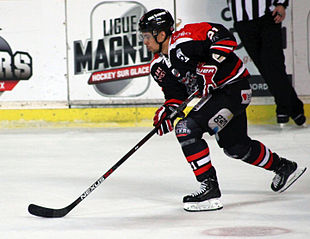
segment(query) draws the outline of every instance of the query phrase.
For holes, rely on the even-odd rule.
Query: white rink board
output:
[[[26,102],[30,101],[39,102],[50,101],[67,103],[66,52],[65,23],[65,6],[63,1],[51,1],[35,0],[19,1],[14,0],[10,1],[0,1],[0,5],[1,13],[0,18],[1,26],[0,37],[8,44],[13,53],[20,51],[28,53],[32,59],[32,75],[29,80],[22,80],[10,91],[5,91],[0,93],[0,99],[2,106],[6,102]],[[5,72],[11,71],[8,66],[8,58],[0,64],[0,71]],[[3,50],[3,44],[0,50]]]
[[[121,33],[103,37],[103,23],[106,22],[106,33],[111,29],[110,20],[121,19],[134,16],[129,25],[134,26],[141,14],[141,10],[148,10],[159,7],[168,9],[176,18],[178,29],[186,23],[204,21],[219,22],[230,28],[232,24],[230,13],[226,8],[226,1],[213,1],[195,0],[194,4],[189,0],[162,0],[158,1],[146,0],[137,1],[67,0],[11,0],[9,1],[0,1],[1,14],[0,19],[1,24],[0,29],[0,108],[62,108],[66,108],[70,105],[85,106],[112,104],[155,103],[161,102],[164,97],[159,86],[148,76],[99,84],[96,86],[88,84],[88,80],[93,72],[104,69],[113,69],[144,64],[148,55],[144,50],[140,56],[141,43],[137,37],[132,49],[136,50],[136,55],[122,55],[123,64],[117,64],[117,57],[114,58],[116,66],[111,65],[110,46],[114,46],[116,52],[121,51],[124,44],[133,44],[133,36],[127,36],[125,43],[126,34]],[[293,75],[293,82],[298,94],[304,96],[310,96],[309,78],[310,74],[310,36],[310,6],[307,0],[298,0],[290,3],[284,25],[287,29],[287,48],[285,49],[287,72]],[[92,65],[89,70],[86,62],[79,73],[76,68],[76,54],[75,47],[79,46],[81,51],[87,51],[86,46],[90,40]],[[32,70],[28,80],[19,80],[11,90],[1,91],[2,87],[9,84],[2,78],[11,75],[25,75],[30,68]],[[103,57],[102,52],[96,50],[100,41],[104,41],[105,49],[109,62],[106,68],[102,62],[95,68],[96,53]],[[256,74],[257,70],[250,61],[243,48],[236,51],[249,69],[252,74]],[[112,37],[119,37],[120,41],[114,41],[109,45]],[[136,26],[131,33],[137,32]],[[123,26],[121,21],[118,26]]]
[[[310,6],[309,1],[305,0],[300,1],[290,1],[293,8],[293,16],[292,23],[293,21],[294,53],[294,68],[295,84],[296,90],[299,95],[310,95],[310,89],[309,85],[310,75]]]

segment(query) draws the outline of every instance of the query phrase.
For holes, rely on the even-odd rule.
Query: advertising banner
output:
[[[67,101],[66,56],[64,2],[58,1],[29,0],[27,1],[0,1],[0,8],[1,10],[0,19],[0,94],[1,108],[28,107],[45,107],[48,105],[55,107],[66,107]]]
[[[71,105],[91,104],[94,105],[98,104],[137,103],[142,102],[147,103],[162,99],[163,95],[159,87],[153,81],[150,77],[149,64],[153,56],[147,50],[139,36],[138,25],[139,20],[145,12],[159,6],[168,10],[173,14],[173,1],[151,1],[147,0],[143,1],[99,1],[67,0],[67,10],[69,57],[69,97]]]

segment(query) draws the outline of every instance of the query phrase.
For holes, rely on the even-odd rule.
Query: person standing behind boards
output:
[[[274,97],[276,107],[277,123],[282,125],[288,122],[290,116],[298,126],[305,126],[306,118],[304,114],[304,108],[303,103],[298,97],[288,78],[286,71],[285,60],[282,41],[281,23],[285,19],[286,13],[286,8],[288,5],[288,0],[226,0],[230,8],[234,22],[234,27],[238,34],[246,50],[261,74],[268,86],[271,93]]]

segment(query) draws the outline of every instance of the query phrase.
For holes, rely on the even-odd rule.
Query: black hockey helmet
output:
[[[153,9],[142,16],[139,22],[139,31],[142,32],[151,32],[154,37],[157,36],[160,31],[165,31],[167,36],[170,36],[174,30],[174,21],[171,15],[167,10],[163,9]]]

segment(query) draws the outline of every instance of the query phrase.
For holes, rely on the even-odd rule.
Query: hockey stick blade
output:
[[[54,209],[42,207],[34,204],[30,204],[28,207],[28,212],[33,215],[48,218],[58,218],[63,217],[68,214],[69,210],[67,208],[59,209]]]
[[[41,217],[50,218],[58,218],[63,217],[69,213],[78,203],[82,201],[81,197],[80,197],[77,199],[72,203],[66,207],[59,209],[55,209],[39,206],[40,205],[30,204],[28,207],[28,212],[33,215]]]
[[[134,153],[157,132],[158,128],[159,127],[155,127],[142,139],[126,154],[116,163],[102,176],[94,183],[81,195],[72,203],[66,207],[59,209],[55,209],[39,206],[31,203],[28,207],[28,212],[33,215],[41,217],[50,218],[58,218],[66,216],[69,212],[83,200],[88,196],[108,177]],[[183,111],[191,100],[194,99],[198,91],[197,90],[187,98],[169,117],[171,118],[178,114],[181,111]]]

